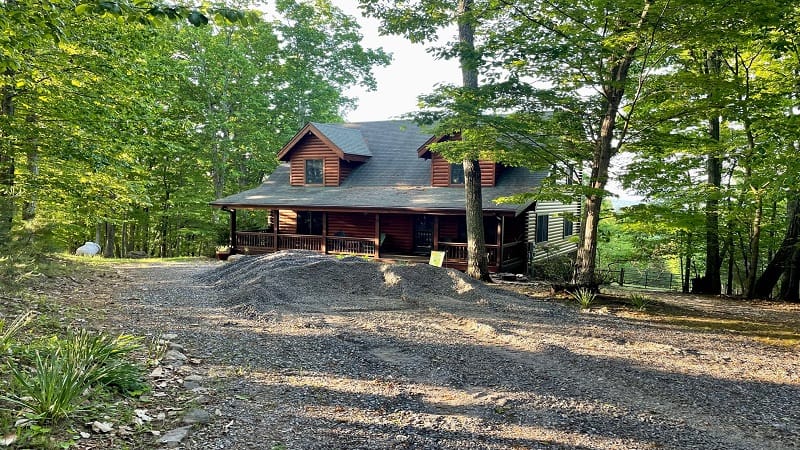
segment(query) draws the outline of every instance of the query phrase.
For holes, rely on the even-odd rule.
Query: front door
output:
[[[429,254],[432,249],[433,239],[434,218],[432,216],[422,215],[418,215],[414,217],[413,240],[413,253]]]

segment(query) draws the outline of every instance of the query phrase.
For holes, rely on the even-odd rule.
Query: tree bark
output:
[[[15,164],[14,151],[10,140],[0,131],[0,246],[7,244],[11,241],[11,233],[15,208],[14,192],[15,170]],[[7,120],[14,116],[14,96],[13,89],[9,86],[3,86],[0,90],[0,116],[6,116]]]
[[[105,241],[103,247],[103,256],[107,258],[113,258],[115,254],[115,225],[109,222],[105,222]]]
[[[705,221],[706,235],[706,259],[704,281],[701,288],[695,292],[716,295],[721,294],[721,275],[720,270],[722,263],[720,253],[719,228],[719,202],[718,198],[722,179],[722,162],[715,152],[708,155],[706,166],[708,191],[706,199]],[[721,56],[719,50],[714,50],[706,59],[706,73],[709,77],[719,75],[721,68]],[[720,140],[720,118],[718,114],[709,117],[708,132],[709,138],[718,144]]]
[[[748,298],[769,298],[775,286],[794,255],[798,250],[798,244],[800,244],[800,195],[796,194],[796,197],[790,200],[788,207],[788,213],[789,221],[784,238],[780,246],[755,284],[754,288],[749,293]]]
[[[32,180],[36,180],[39,175],[39,154],[37,145],[34,141],[32,144],[32,148],[26,152],[27,168]],[[35,189],[32,189],[22,208],[22,219],[28,221],[35,218],[37,209],[37,195]]]
[[[467,245],[468,257],[466,273],[471,277],[485,281],[490,281],[484,231],[482,201],[481,176],[479,160],[468,157],[463,160],[465,192],[465,209],[467,230]],[[471,16],[473,4],[473,0],[458,0],[458,23],[460,52],[460,62],[463,88],[477,90],[478,86],[478,75],[474,52],[474,20]]]
[[[586,196],[584,204],[586,221],[581,228],[580,240],[577,252],[572,284],[596,289],[599,283],[595,275],[599,224],[601,207],[608,178],[608,172],[611,158],[617,153],[622,142],[615,142],[615,129],[620,106],[625,94],[625,87],[629,81],[628,72],[638,50],[638,43],[633,43],[620,55],[610,58],[608,76],[602,87],[603,93],[602,117],[599,134],[594,147],[591,173],[589,181],[590,193]],[[644,5],[637,28],[641,29],[648,17],[650,4],[649,0]]]
[[[795,250],[785,267],[780,290],[777,299],[788,302],[800,303],[800,249],[796,244]]]
[[[685,274],[682,283],[682,293],[689,293],[690,289],[691,266],[692,262],[692,245],[693,245],[691,232],[687,232],[686,247],[685,265],[684,270]]]
[[[756,283],[758,271],[760,248],[759,241],[760,243],[761,225],[763,210],[763,203],[760,193],[757,199],[757,205],[753,219],[750,243],[749,269],[747,283],[747,297],[750,298]]]

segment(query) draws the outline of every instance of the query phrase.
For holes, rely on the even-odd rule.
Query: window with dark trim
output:
[[[306,235],[322,235],[323,223],[323,213],[316,211],[298,211],[297,216],[297,234]]]
[[[538,215],[536,223],[536,243],[548,241],[549,215]]]
[[[450,185],[463,185],[465,181],[464,180],[464,172],[463,163],[450,163]]]
[[[319,159],[312,160],[305,160],[305,184],[324,184],[323,173],[323,160]]]
[[[574,233],[573,226],[573,222],[566,219],[564,219],[563,224],[563,231],[562,236],[565,237],[572,236]]]

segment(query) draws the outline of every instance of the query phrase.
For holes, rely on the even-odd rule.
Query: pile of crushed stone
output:
[[[343,258],[306,251],[280,251],[262,256],[247,256],[211,269],[198,276],[200,280],[219,292],[225,306],[253,309],[264,312],[277,308],[308,312],[388,310],[457,306],[461,309],[470,305],[486,307],[503,300],[516,303],[523,301],[523,297],[485,285],[456,270],[436,267],[426,264],[387,264],[355,257]]]

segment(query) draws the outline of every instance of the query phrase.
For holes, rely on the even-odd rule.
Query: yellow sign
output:
[[[446,251],[431,251],[430,259],[428,264],[438,267],[442,267],[445,259]]]

